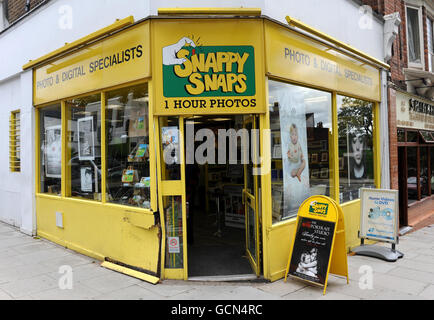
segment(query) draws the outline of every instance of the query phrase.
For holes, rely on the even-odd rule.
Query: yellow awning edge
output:
[[[373,57],[353,47],[348,45],[341,41],[336,39],[333,37],[310,26],[300,21],[289,16],[286,16],[286,20],[289,25],[303,30],[335,45],[350,52],[359,56],[376,65],[380,66],[388,71],[390,69],[390,65],[385,63],[380,60]]]
[[[158,15],[226,15],[247,16],[261,16],[261,9],[259,8],[203,8],[197,7],[195,8],[158,8]]]
[[[134,23],[134,16],[130,16],[123,19],[117,20],[112,24],[96,31],[71,43],[67,43],[62,47],[55,50],[41,57],[34,60],[31,60],[22,67],[23,71],[29,69],[45,61],[53,58],[71,50],[89,42],[99,38],[107,34],[121,29]]]

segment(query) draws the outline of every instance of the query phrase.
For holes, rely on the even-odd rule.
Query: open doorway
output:
[[[226,146],[219,145],[219,134],[228,130],[233,129],[237,132],[242,129],[245,116],[240,115],[220,116],[197,116],[185,119],[185,138],[199,140],[194,143],[194,156],[188,148],[188,144],[192,145],[191,140],[185,142],[187,156],[195,157],[193,165],[188,159],[185,167],[186,185],[186,200],[188,204],[187,217],[188,271],[189,278],[199,277],[243,275],[256,275],[248,258],[246,246],[246,206],[243,201],[243,191],[245,187],[245,167],[242,160],[242,147],[239,141],[241,137],[237,137],[236,150],[236,162],[234,163],[234,152],[231,157],[230,143],[226,140]],[[214,151],[208,148],[212,144]],[[221,153],[223,149],[225,158]]]

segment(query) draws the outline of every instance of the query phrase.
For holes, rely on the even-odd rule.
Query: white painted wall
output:
[[[156,15],[158,8],[171,7],[254,7],[261,8],[263,14],[285,23],[285,16],[289,15],[304,22],[381,60],[383,56],[383,39],[382,22],[374,18],[370,28],[361,28],[359,22],[362,18],[357,5],[352,0],[305,0],[301,1],[291,0],[287,1],[269,0],[201,0],[91,0],[53,0],[37,11],[0,34],[0,128],[1,132],[0,149],[0,220],[19,227],[25,233],[34,234],[36,229],[34,187],[35,183],[34,170],[34,111],[32,105],[32,75],[30,71],[22,72],[22,66],[30,60],[35,59],[64,45],[65,42],[71,42],[127,16],[133,15],[136,21],[150,15]],[[21,109],[21,139],[22,149],[21,153],[22,169],[20,173],[9,173],[9,132],[9,113],[16,109]],[[70,28],[65,22],[72,21]]]

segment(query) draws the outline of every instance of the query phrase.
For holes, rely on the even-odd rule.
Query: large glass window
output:
[[[330,140],[332,124],[331,117],[331,94],[326,92],[269,80],[269,99],[272,161],[271,173],[272,179],[272,193],[273,223],[277,222],[296,215],[299,207],[304,200],[312,195],[330,195],[330,180],[332,176],[330,162]]]
[[[107,166],[107,201],[115,203],[128,205],[145,208],[150,208],[150,174],[149,151],[149,129],[148,100],[148,89],[147,84],[136,86],[118,90],[106,93],[106,120]]]
[[[39,110],[40,132],[40,192],[57,195],[61,195],[61,150],[62,145],[61,134],[62,130],[61,125],[61,108],[60,104],[50,106]]]
[[[421,45],[419,19],[419,10],[413,8],[407,7],[407,31],[408,53],[408,58],[410,63],[415,63],[420,64],[422,63],[421,56]]]
[[[408,205],[418,200],[418,179],[417,156],[417,147],[407,147],[407,166],[408,174],[407,178],[408,200]]]
[[[67,117],[68,121],[67,128],[67,150],[68,154],[67,185],[67,196],[78,197],[95,200],[101,200],[101,109],[100,94],[73,99],[66,102]]]
[[[433,146],[429,148],[430,150],[430,160],[431,178],[431,183],[430,181],[431,189],[431,195],[434,195],[434,146]]]
[[[429,177],[428,170],[429,169],[428,162],[428,147],[420,147],[420,173],[421,193],[421,197],[423,198],[429,195],[429,186],[428,175]]]
[[[372,103],[357,99],[341,96],[337,96],[338,118],[339,159],[340,194],[339,195],[341,203],[359,198],[359,189],[362,187],[374,187],[374,169],[373,146],[373,107]]]

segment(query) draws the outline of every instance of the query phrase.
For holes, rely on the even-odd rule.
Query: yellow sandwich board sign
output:
[[[291,248],[285,275],[285,282],[288,274],[292,277],[304,280],[310,283],[324,287],[323,295],[326,291],[329,272],[330,273],[346,277],[348,282],[348,268],[345,241],[345,235],[343,215],[342,209],[337,205],[333,199],[325,196],[312,196],[304,201],[299,209],[296,224],[296,231],[293,236]]]

